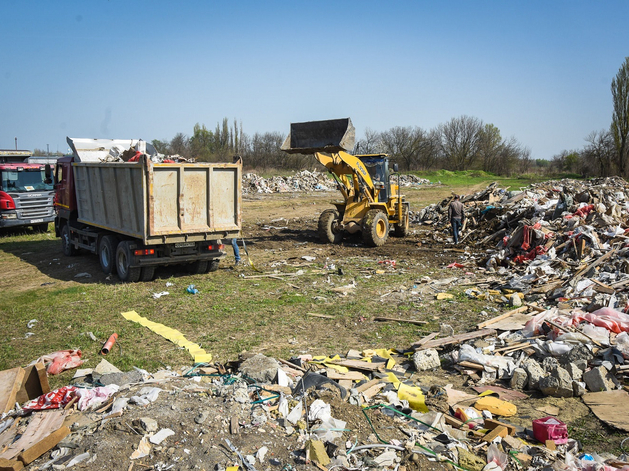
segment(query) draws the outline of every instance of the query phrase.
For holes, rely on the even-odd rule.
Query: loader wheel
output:
[[[327,243],[338,244],[342,241],[343,235],[342,231],[335,230],[340,217],[338,211],[329,208],[321,213],[318,223],[318,231],[321,241]]]
[[[70,227],[68,223],[67,223],[62,227],[61,232],[62,250],[65,256],[71,256],[76,255],[77,250],[72,241],[70,231]]]
[[[139,281],[141,273],[141,267],[132,267],[130,266],[132,259],[130,245],[130,241],[121,241],[118,245],[116,252],[116,265],[118,276],[122,282],[135,282]]]
[[[388,238],[389,228],[388,218],[386,214],[380,210],[374,209],[368,211],[363,220],[362,231],[362,235],[364,243],[369,246],[382,246]]]
[[[105,235],[100,240],[98,248],[98,254],[101,268],[104,274],[108,275],[114,272],[116,268],[115,256],[117,244],[117,239],[113,236],[109,235]]]
[[[409,212],[404,206],[402,214],[403,214],[401,223],[394,224],[394,235],[397,237],[404,237],[408,234],[409,226]]]

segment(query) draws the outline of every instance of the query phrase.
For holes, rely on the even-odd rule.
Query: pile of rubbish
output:
[[[402,174],[400,176],[399,185],[402,187],[409,187],[425,185],[431,185],[432,183],[427,179],[418,177],[418,176],[410,174]],[[392,180],[397,184],[397,179],[395,178]]]
[[[26,369],[16,368],[0,372],[0,377],[11,397],[2,397],[3,416],[0,422],[0,467],[18,470],[33,463],[34,469],[66,469],[80,463],[83,469],[133,469],[133,464],[163,470],[198,465],[222,470],[241,466],[250,471],[270,465],[283,469],[311,463],[322,469],[419,468],[453,465],[472,471],[517,469],[608,470],[629,468],[629,455],[614,456],[608,452],[584,453],[578,440],[571,438],[557,408],[545,407],[524,419],[518,417],[518,407],[524,407],[533,395],[580,398],[602,422],[629,432],[628,394],[621,386],[629,357],[629,315],[606,308],[585,315],[526,304],[478,324],[478,330],[455,335],[444,330],[423,337],[407,349],[349,350],[345,355],[321,356],[301,355],[286,360],[244,353],[237,360],[152,373],[137,368],[124,373],[104,359],[93,369],[78,369],[71,384],[50,392],[46,373],[82,367],[80,351],[72,350],[43,356]],[[469,393],[448,383],[438,384],[433,373],[441,369],[465,377]]]
[[[266,179],[254,173],[248,173],[243,175],[242,190],[244,194],[253,193],[276,193],[293,192],[316,191],[331,191],[337,188],[335,182],[331,180],[327,173],[315,171],[302,170],[294,175],[285,177],[280,176],[276,176]]]

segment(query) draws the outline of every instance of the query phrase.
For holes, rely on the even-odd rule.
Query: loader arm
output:
[[[345,187],[345,191],[341,190],[346,198],[358,195],[362,192],[369,201],[373,203],[377,195],[372,179],[367,169],[360,159],[343,151],[337,153],[329,154],[318,152],[314,154],[316,159],[330,171]],[[347,175],[352,175],[352,182],[348,181]]]

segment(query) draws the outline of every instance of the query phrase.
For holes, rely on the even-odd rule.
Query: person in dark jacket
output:
[[[454,200],[450,203],[448,211],[448,218],[450,222],[454,241],[455,244],[458,244],[459,240],[459,236],[462,225],[465,219],[464,206],[460,201],[459,195],[455,195]]]

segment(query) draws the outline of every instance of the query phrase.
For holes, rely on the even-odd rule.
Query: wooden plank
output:
[[[330,362],[331,364],[335,364],[340,366],[344,366],[348,368],[370,371],[376,371],[385,366],[385,362],[372,363],[358,360],[339,360]]]
[[[498,437],[502,438],[508,435],[508,431],[506,427],[505,427],[501,425],[495,428],[489,432],[483,437],[483,441],[490,443],[495,439]]]
[[[34,365],[24,368],[25,373],[22,386],[18,392],[16,398],[16,399],[20,404],[36,398],[51,391],[49,385],[45,365],[41,362]]]
[[[466,361],[461,361],[457,364],[465,368],[468,368],[476,370],[484,370],[484,365],[478,363]]]
[[[492,430],[500,426],[505,427],[507,430],[509,435],[514,436],[516,432],[516,430],[515,426],[493,419],[485,419],[484,422],[484,427],[490,430]]]
[[[375,384],[366,390],[362,392],[362,395],[368,400],[370,399],[383,389],[386,385],[383,383],[377,383],[379,384]]]
[[[525,305],[517,308],[510,311],[504,313],[498,316],[478,324],[477,325],[477,329],[482,329],[489,325],[490,325],[499,321],[507,318],[513,315],[527,311],[529,307]]]
[[[27,465],[51,449],[55,446],[68,435],[70,434],[70,429],[67,427],[62,427],[44,438],[18,455],[18,459]]]
[[[435,348],[447,345],[457,344],[465,341],[486,336],[492,335],[496,335],[497,331],[494,329],[481,329],[483,330],[474,331],[443,338],[444,339],[432,340],[425,343],[419,347],[417,347],[413,344],[416,350],[431,348]]]
[[[330,367],[327,371],[327,378],[335,380],[348,380],[357,381],[364,380],[366,376],[362,373],[357,371],[351,371],[347,373],[341,373],[337,371]]]
[[[428,324],[428,321],[421,321],[406,319],[397,318],[381,317],[374,317],[373,321],[386,322],[397,322],[408,323],[418,325]]]
[[[0,414],[8,412],[14,408],[16,400],[16,397],[22,385],[25,373],[24,369],[18,367],[8,370],[0,371]]]
[[[279,362],[285,365],[298,370],[305,373],[306,371],[307,370],[300,366],[290,362],[281,358],[278,358]]]
[[[24,469],[24,465],[21,461],[13,460],[0,459],[0,471],[18,471]]]
[[[359,394],[367,390],[373,386],[379,383],[380,383],[380,379],[373,379],[357,387],[356,390]]]
[[[13,459],[22,452],[36,446],[50,434],[62,428],[67,411],[56,409],[54,410],[41,411],[34,414],[29,423],[26,429],[18,440],[12,443],[7,450],[0,455],[0,458]]]
[[[335,319],[335,316],[321,314],[315,313],[311,313],[309,312],[305,314],[312,317],[314,317],[326,319]]]
[[[430,341],[436,337],[439,333],[440,332],[434,332],[424,337],[420,340],[414,344],[414,346],[419,347],[423,346],[426,343]]]
[[[593,279],[590,280],[595,283],[594,289],[595,291],[607,294],[611,294],[615,293],[615,289],[597,280]]]

